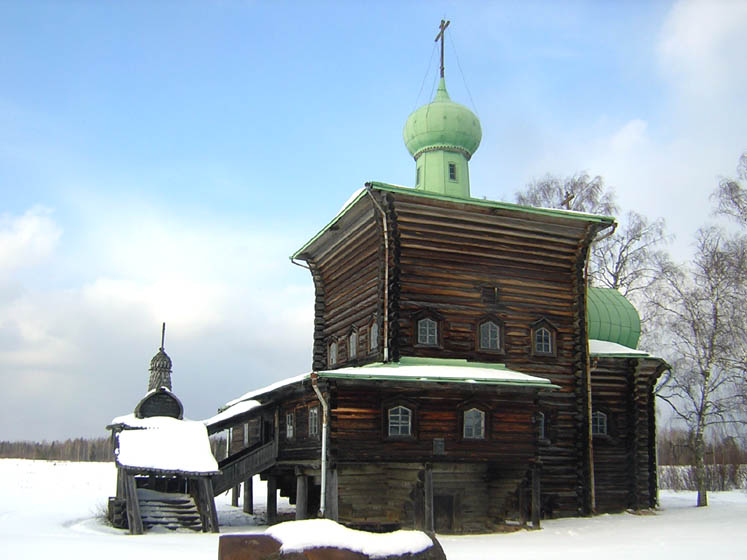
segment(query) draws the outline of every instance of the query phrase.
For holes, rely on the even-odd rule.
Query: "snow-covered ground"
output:
[[[115,466],[110,463],[74,463],[0,459],[0,555],[4,558],[23,559],[40,558],[73,559],[105,557],[109,560],[130,560],[135,557],[183,560],[217,558],[218,535],[188,532],[164,532],[133,536],[105,525],[103,519],[107,497],[115,490]],[[711,505],[707,508],[694,508],[694,492],[661,492],[661,510],[647,515],[619,514],[587,518],[544,521],[542,531],[523,531],[507,534],[461,536],[438,536],[450,560],[468,560],[519,558],[592,560],[653,559],[747,559],[747,494],[743,491],[709,494]],[[224,494],[217,500],[222,533],[262,532],[265,487],[255,478],[255,498],[259,515],[251,517],[230,506],[230,498]],[[286,501],[279,500],[281,512],[292,512]]]

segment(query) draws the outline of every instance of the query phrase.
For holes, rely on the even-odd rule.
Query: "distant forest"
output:
[[[64,441],[42,442],[18,441],[14,442],[0,441],[0,458],[12,458],[73,461],[91,461],[102,462],[113,461],[113,456],[111,440],[107,437],[87,439],[82,438],[70,439]]]
[[[89,439],[83,438],[69,439],[64,441],[42,442],[20,441],[11,442],[7,441],[0,441],[0,458],[11,458],[70,461],[109,462],[114,460],[111,439],[107,437]],[[210,438],[211,449],[216,457],[223,458],[226,454],[226,441],[224,437],[215,435]]]

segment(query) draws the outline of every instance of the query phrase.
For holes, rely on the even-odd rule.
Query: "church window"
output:
[[[531,341],[532,353],[537,356],[554,356],[556,353],[556,330],[547,320],[543,318],[531,325]]]
[[[476,408],[472,408],[464,412],[463,417],[463,435],[464,439],[485,439],[485,412]]]
[[[421,184],[421,168],[418,166],[416,169],[416,186]]]
[[[546,437],[545,430],[546,426],[545,424],[546,420],[545,415],[542,411],[537,413],[538,437],[540,440],[544,440]]]
[[[294,412],[286,412],[286,439],[293,439],[295,430],[295,416]]]
[[[318,405],[313,407],[309,408],[308,424],[309,437],[317,437],[319,434],[319,409]]]
[[[438,343],[438,326],[436,321],[430,318],[422,318],[417,323],[417,336],[418,344],[436,346]]]
[[[357,332],[353,331],[349,336],[348,343],[348,357],[350,360],[355,359],[357,355],[357,351],[358,339]]]
[[[454,163],[448,163],[448,170],[449,180],[452,181],[457,181],[457,175],[456,164]]]
[[[552,336],[549,330],[545,327],[541,327],[535,331],[535,349],[536,353],[547,354],[553,354],[552,341]]]
[[[594,411],[591,416],[591,423],[592,435],[607,435],[608,431],[607,419],[607,415],[603,412],[599,411]]]
[[[329,366],[333,366],[337,364],[337,342],[332,342],[329,346],[328,358],[328,362]]]
[[[369,351],[375,351],[378,347],[378,324],[375,320],[371,325],[369,333]]]
[[[495,351],[500,350],[500,328],[494,321],[488,321],[480,324],[480,342],[479,346],[481,350],[491,350]]]
[[[388,410],[388,435],[392,437],[412,436],[412,412],[409,408],[402,406],[396,406]]]

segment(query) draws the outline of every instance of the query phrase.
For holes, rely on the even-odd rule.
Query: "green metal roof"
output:
[[[589,287],[588,292],[587,305],[588,338],[616,343],[632,349],[636,349],[640,335],[640,318],[634,306],[621,294],[616,289]]]
[[[366,187],[376,190],[401,194],[417,197],[433,199],[483,207],[500,209],[556,218],[563,218],[595,223],[610,225],[616,220],[610,216],[597,215],[559,209],[541,208],[483,199],[454,197],[401,186],[372,181],[366,183]],[[366,195],[365,189],[361,189],[360,193],[356,196],[321,230],[289,258],[296,259],[313,243],[340,220],[358,201]]]

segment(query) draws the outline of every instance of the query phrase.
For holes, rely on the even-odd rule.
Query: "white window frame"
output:
[[[378,330],[379,332],[378,324],[375,320],[371,325],[369,332],[369,350],[373,351],[377,350],[378,346]]]
[[[357,350],[358,340],[357,331],[352,331],[348,338],[348,359],[352,360],[357,357]]]
[[[591,416],[591,430],[593,436],[603,436],[608,435],[608,418],[606,413],[599,411],[594,411]]]
[[[308,433],[309,437],[318,437],[320,429],[319,418],[319,406],[314,406],[309,408],[308,415]]]
[[[388,427],[387,432],[389,437],[412,437],[412,427],[413,413],[411,409],[402,405],[398,405],[388,409],[387,413],[388,423]]]
[[[538,432],[538,439],[542,440],[546,439],[545,428],[545,420],[546,418],[544,412],[537,412]]]
[[[419,345],[438,346],[438,322],[428,316],[417,320],[417,340]]]
[[[338,342],[334,341],[330,343],[328,351],[328,362],[329,366],[333,366],[337,364],[337,343]]]
[[[538,354],[554,354],[553,341],[553,335],[549,328],[543,326],[536,329],[534,335],[535,352]]]
[[[479,408],[473,407],[463,412],[463,439],[485,439],[485,412]]]
[[[288,411],[286,414],[286,439],[293,439],[295,435],[295,413],[292,411]]]
[[[479,346],[480,350],[499,351],[501,350],[501,326],[494,321],[490,320],[480,324],[479,329]]]

